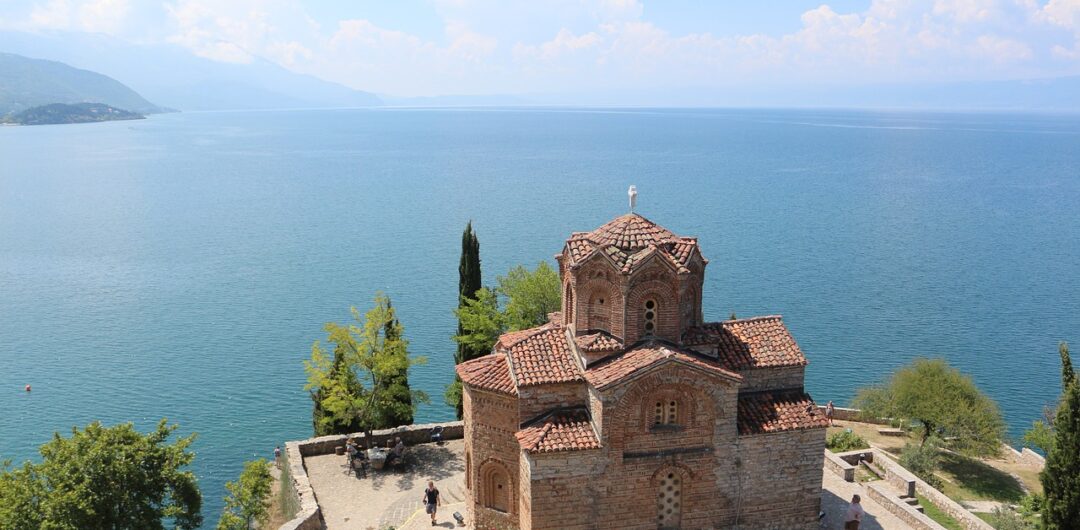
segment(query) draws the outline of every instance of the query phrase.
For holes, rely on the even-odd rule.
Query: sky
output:
[[[891,0],[777,1],[499,0],[0,0],[0,29],[33,32],[73,31],[105,34],[138,44],[172,44],[214,61],[238,63],[267,59],[288,69],[363,90],[401,96],[591,92],[858,83],[863,84],[1040,79],[1080,74],[1080,0]]]

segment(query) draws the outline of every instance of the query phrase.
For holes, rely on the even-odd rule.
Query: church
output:
[[[457,365],[463,385],[466,481],[469,517],[477,529],[605,529],[816,528],[821,499],[826,420],[804,389],[806,358],[779,315],[706,322],[702,313],[703,280],[707,263],[695,238],[679,236],[634,212],[617,218],[592,231],[572,233],[557,258],[562,286],[562,310],[541,327],[502,334],[489,355]]]

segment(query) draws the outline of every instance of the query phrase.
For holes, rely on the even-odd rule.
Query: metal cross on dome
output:
[[[636,205],[637,194],[637,190],[635,185],[630,185],[628,191],[630,210],[632,214]]]

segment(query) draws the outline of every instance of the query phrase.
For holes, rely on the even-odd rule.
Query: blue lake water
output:
[[[351,304],[366,309],[377,289],[391,295],[415,354],[429,357],[409,378],[434,399],[419,410],[417,421],[448,420],[454,415],[442,402],[442,389],[451,379],[460,232],[470,218],[479,233],[486,284],[515,264],[551,260],[571,231],[589,230],[626,211],[627,185],[639,187],[639,212],[679,234],[697,236],[708,259],[703,309],[709,319],[781,313],[810,360],[806,385],[816,400],[847,402],[856,387],[879,380],[915,356],[942,356],[971,375],[1000,405],[1016,437],[1059,392],[1057,343],[1065,339],[1080,344],[1080,116],[880,113],[832,111],[698,110],[357,110],[170,114],[136,122],[36,127],[0,127],[0,459],[28,460],[53,433],[96,420],[134,423],[145,431],[163,416],[198,434],[196,468],[206,501],[207,527],[217,522],[224,482],[236,477],[245,459],[270,456],[275,443],[310,436],[310,407],[302,365],[326,320],[346,320]]]

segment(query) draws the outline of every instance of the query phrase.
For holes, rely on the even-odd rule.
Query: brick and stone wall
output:
[[[756,391],[803,388],[805,370],[803,366],[767,368],[744,370],[739,372],[743,379],[741,392],[752,392]]]
[[[463,392],[463,416],[465,420],[465,440],[467,484],[471,485],[470,489],[471,501],[468,506],[469,518],[475,523],[477,528],[509,528],[516,527],[519,498],[519,461],[520,449],[514,434],[518,430],[520,414],[516,397],[474,389],[466,386]],[[482,474],[488,466],[498,466],[505,470],[511,483],[506,486],[513,492],[509,514],[484,507],[482,496],[483,487]]]
[[[740,503],[739,528],[817,528],[817,516],[820,510],[822,483],[821,478],[825,447],[825,428],[740,437],[738,450],[740,465],[738,474],[741,481],[736,491]]]
[[[588,399],[587,385],[583,382],[578,383],[548,384],[523,387],[519,388],[519,423],[523,423],[553,409],[577,406],[586,406]]]

